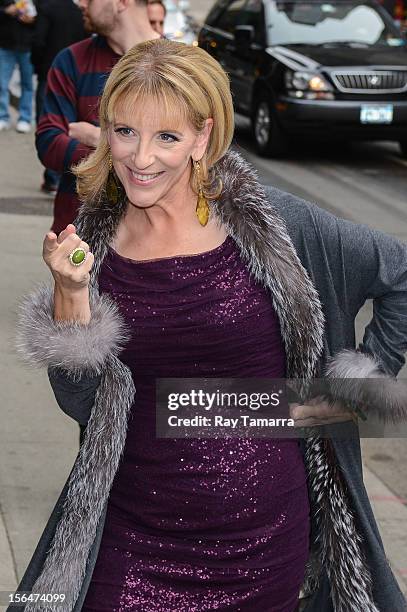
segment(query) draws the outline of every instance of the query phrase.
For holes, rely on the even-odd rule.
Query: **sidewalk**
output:
[[[0,326],[0,341],[3,348],[0,354],[1,400],[0,455],[0,592],[15,589],[35,548],[46,521],[64,483],[76,456],[78,440],[78,427],[56,407],[45,371],[31,371],[21,364],[17,358],[13,343],[15,333],[17,302],[36,284],[49,278],[48,270],[42,261],[41,254],[43,237],[50,227],[53,200],[41,193],[42,168],[36,157],[33,134],[23,135],[11,130],[0,134],[0,236],[4,256],[0,260],[1,291]]]
[[[51,200],[43,196],[39,190],[41,179],[41,167],[36,158],[33,143],[33,135],[21,135],[11,131],[0,134],[0,176],[2,187],[0,195],[0,239],[5,257],[0,258],[0,276],[2,280],[2,299],[0,313],[0,342],[4,348],[0,357],[2,419],[0,431],[0,591],[13,591],[24,571],[75,458],[78,445],[78,427],[57,408],[44,371],[32,371],[20,364],[13,348],[17,301],[38,282],[48,279],[48,272],[41,258],[42,239],[50,225]],[[365,480],[384,542],[387,555],[403,591],[407,596],[407,500],[401,500],[365,466]]]

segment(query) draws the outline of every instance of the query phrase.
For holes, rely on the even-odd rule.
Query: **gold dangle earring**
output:
[[[113,168],[113,164],[111,155],[109,152],[109,158],[108,162],[109,172],[106,185],[106,193],[109,201],[114,205],[116,205],[119,199],[119,188],[117,180]]]
[[[196,214],[199,221],[202,226],[206,226],[208,222],[209,216],[209,207],[208,202],[203,192],[203,186],[201,176],[201,165],[199,161],[193,161],[194,167],[197,177],[198,192],[198,196],[196,208]]]

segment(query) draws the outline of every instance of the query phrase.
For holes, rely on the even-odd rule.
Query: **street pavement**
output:
[[[3,245],[3,256],[0,260],[0,276],[2,280],[2,299],[0,311],[0,341],[4,348],[0,357],[0,371],[2,383],[0,443],[0,593],[14,590],[32,554],[52,508],[69,473],[78,449],[78,427],[56,405],[45,371],[28,369],[17,357],[13,343],[19,299],[40,282],[49,279],[48,271],[41,258],[42,240],[51,223],[52,200],[39,191],[42,169],[36,158],[33,134],[21,135],[12,130],[0,134],[0,239]],[[366,223],[407,240],[405,192],[407,177],[407,170],[393,145],[352,150],[339,157],[316,151],[296,152],[292,159],[281,161],[259,159],[253,152],[245,121],[239,120],[237,143],[246,157],[258,168],[262,180],[312,200],[341,216]],[[402,459],[407,459],[407,441],[399,438],[388,440],[363,440],[365,482],[378,521],[388,557],[403,590],[407,596],[407,484]],[[357,333],[359,338],[371,315],[371,304],[367,304],[358,318]],[[202,15],[207,12],[201,1],[199,5]]]
[[[17,306],[20,298],[40,282],[46,281],[50,275],[41,260],[42,238],[51,225],[52,200],[39,192],[42,169],[36,158],[33,135],[21,135],[12,130],[0,133],[0,237],[5,255],[0,264],[1,289],[0,328],[1,350],[0,361],[0,376],[2,382],[0,444],[0,591],[12,591],[17,585],[33,552],[47,519],[75,459],[78,442],[78,427],[57,408],[45,372],[31,370],[21,364],[14,348]]]

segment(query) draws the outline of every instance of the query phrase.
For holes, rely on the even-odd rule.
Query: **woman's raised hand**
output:
[[[58,236],[53,232],[49,232],[45,237],[43,244],[43,259],[50,269],[55,281],[54,300],[54,320],[63,321],[74,321],[86,324],[90,321],[91,316],[89,298],[89,289],[90,273],[94,260],[94,256],[89,250],[89,245],[81,240],[79,236],[75,233],[76,229],[74,225],[70,224]],[[83,248],[86,253],[86,259],[80,266],[74,266],[69,259],[70,253],[77,247]]]
[[[75,232],[76,229],[74,225],[70,224],[57,236],[53,231],[46,234],[43,244],[43,258],[45,262],[50,269],[55,281],[56,286],[61,290],[65,292],[75,292],[88,287],[90,277],[89,273],[92,267],[94,260],[94,256],[89,250],[89,245],[81,240],[81,239]],[[77,266],[72,265],[69,259],[70,253],[77,247],[83,248],[86,253],[86,259],[81,265]]]

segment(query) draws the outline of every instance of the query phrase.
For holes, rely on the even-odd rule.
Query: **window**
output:
[[[405,41],[401,38],[400,33],[386,13],[379,6],[372,2],[361,0],[348,0],[337,3],[331,3],[321,0],[311,2],[299,0],[295,2],[285,0],[276,2],[272,0],[267,6],[267,27],[270,37],[270,44],[277,45],[329,45],[334,46],[358,44],[364,46],[374,45],[401,46],[405,45]]]
[[[245,22],[245,15],[242,9],[243,9],[246,3],[246,0],[233,0],[222,14],[216,24],[216,27],[232,34],[233,34],[236,25],[247,25]]]
[[[243,13],[244,13],[243,18],[245,22],[240,25],[250,25],[254,27],[255,34],[254,41],[257,43],[263,43],[265,38],[264,17],[263,4],[262,0],[247,0]]]
[[[260,43],[264,42],[264,16],[262,0],[233,0],[224,11],[217,22],[215,26],[233,35],[236,26],[241,25],[248,25],[253,26],[255,33],[255,42]]]
[[[223,0],[220,0],[220,2],[217,2],[212,8],[208,14],[205,20],[205,24],[207,24],[211,26],[215,25],[216,20],[217,21],[218,17],[224,10],[228,3]]]

